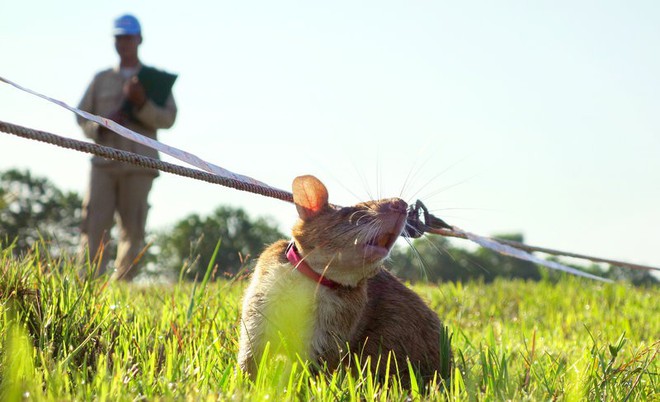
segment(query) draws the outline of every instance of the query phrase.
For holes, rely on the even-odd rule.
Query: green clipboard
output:
[[[137,75],[138,80],[143,87],[147,98],[152,100],[158,106],[164,106],[171,93],[172,88],[178,76],[152,67],[143,66]],[[128,115],[129,118],[134,119],[133,110],[133,104],[126,99],[122,105],[121,110]]]
[[[146,96],[160,106],[164,106],[171,93],[172,88],[178,76],[152,67],[143,66],[137,76],[139,81],[145,89]]]

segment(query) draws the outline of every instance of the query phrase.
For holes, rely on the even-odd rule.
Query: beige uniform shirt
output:
[[[124,101],[123,86],[131,77],[123,77],[117,67],[99,72],[88,87],[78,107],[80,109],[102,117],[106,117],[120,109]],[[153,139],[157,139],[157,128],[169,128],[175,123],[177,108],[173,97],[171,93],[163,107],[159,106],[151,100],[147,100],[142,108],[133,110],[134,118],[124,124],[127,128]],[[98,144],[147,156],[153,158],[159,159],[157,151],[104,129],[102,131],[99,124],[78,116],[77,121],[83,130],[85,136],[93,140]],[[98,156],[93,156],[92,162],[94,166],[130,172],[142,172],[146,171],[157,176],[157,170],[147,169],[126,163],[109,160]]]

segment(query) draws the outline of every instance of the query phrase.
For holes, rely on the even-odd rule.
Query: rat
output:
[[[428,381],[438,374],[438,379],[448,376],[451,364],[451,354],[446,330],[436,313],[429,308],[419,296],[407,287],[384,267],[384,263],[397,239],[405,229],[408,206],[400,197],[370,201],[347,207],[339,207],[329,203],[327,187],[313,175],[296,177],[293,182],[293,198],[299,218],[292,228],[292,241],[280,240],[267,247],[260,256],[243,298],[238,359],[239,367],[254,379],[263,357],[267,362],[287,361],[289,365],[300,360],[312,363],[313,367],[333,370],[342,365],[353,366],[352,359],[358,358],[361,364],[370,358],[372,371],[379,377],[398,373],[404,387],[409,381],[408,360],[418,376]]]

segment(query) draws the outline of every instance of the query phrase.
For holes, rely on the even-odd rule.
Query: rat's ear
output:
[[[303,220],[307,220],[315,216],[328,205],[328,193],[326,188],[321,181],[315,177],[310,175],[296,177],[293,182],[293,197],[299,216]]]

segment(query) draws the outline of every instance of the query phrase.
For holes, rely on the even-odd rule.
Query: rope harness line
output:
[[[49,101],[103,126],[120,135],[147,146],[163,152],[202,170],[188,168],[149,157],[88,142],[80,141],[2,121],[0,121],[0,131],[21,137],[47,143],[61,147],[91,154],[118,161],[158,170],[277,199],[293,203],[293,195],[289,192],[272,187],[249,177],[237,174],[202,160],[196,156],[141,135],[108,119],[97,116],[70,106],[63,102],[25,88],[0,76],[0,82],[4,82],[18,89]],[[552,261],[542,259],[529,253],[535,251],[553,255],[570,257],[639,270],[651,270],[660,271],[660,268],[589,256],[533,246],[509,240],[486,237],[467,232],[448,224],[431,214],[421,201],[417,200],[415,204],[409,206],[406,228],[402,236],[416,239],[426,233],[469,240],[483,247],[508,256],[528,261],[554,269],[605,282],[613,281]]]
[[[273,188],[220,176],[200,170],[189,168],[141,155],[96,144],[63,137],[47,132],[32,129],[6,122],[0,120],[0,131],[21,137],[47,143],[61,147],[95,155],[118,161],[130,163],[142,167],[161,170],[170,173],[236,189],[286,201],[293,202],[293,197],[291,193]]]
[[[173,174],[269,197],[292,203],[293,199],[292,193],[220,176],[200,170],[189,168],[141,155],[88,142],[80,141],[6,122],[0,120],[0,131],[17,136],[50,144],[64,148],[95,155],[147,168],[156,169]],[[483,246],[477,239],[469,234],[446,223],[441,219],[429,213],[427,207],[418,199],[415,204],[409,207],[407,226],[408,230],[406,237],[417,238],[426,233],[475,241]],[[504,239],[480,237],[481,238],[529,252],[541,252],[553,255],[569,257],[634,269],[649,271],[653,270],[660,271],[660,268],[607,259],[534,246]],[[501,251],[495,250],[504,254],[515,256]]]

